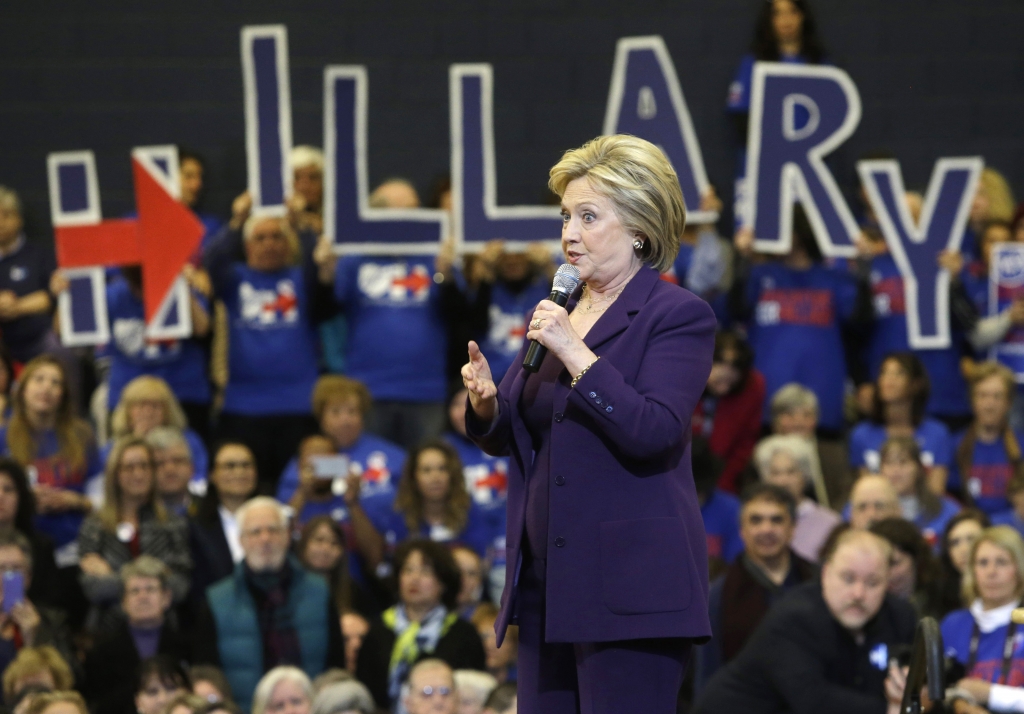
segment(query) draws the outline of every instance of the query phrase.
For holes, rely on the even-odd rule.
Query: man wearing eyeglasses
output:
[[[403,701],[407,714],[455,714],[458,710],[458,696],[455,686],[453,672],[447,663],[439,659],[432,658],[422,660],[411,669],[408,682],[408,693]]]
[[[246,502],[236,513],[240,542],[245,556],[231,575],[208,588],[204,607],[197,621],[195,663],[216,665],[222,668],[238,703],[244,712],[250,710],[252,694],[261,676],[274,667],[288,665],[299,667],[312,679],[331,667],[344,668],[344,646],[337,613],[325,580],[305,570],[294,557],[288,554],[289,540],[287,517],[283,505],[270,497],[257,497]]]

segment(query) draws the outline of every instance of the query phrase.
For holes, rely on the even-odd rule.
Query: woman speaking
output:
[[[672,713],[692,644],[708,639],[706,542],[690,465],[689,420],[711,369],[716,319],[707,303],[658,277],[675,259],[686,219],[679,181],[666,156],[653,144],[631,136],[604,136],[566,154],[550,171],[549,187],[562,198],[562,250],[584,283],[563,308],[546,299],[535,310],[526,336],[549,350],[535,374],[521,368],[526,345],[498,388],[477,345],[471,341],[462,375],[470,396],[466,431],[487,453],[510,455],[508,491],[507,578],[496,628],[499,645],[508,624],[519,624],[519,707],[526,714]]]

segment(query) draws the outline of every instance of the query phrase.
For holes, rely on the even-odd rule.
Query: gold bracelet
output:
[[[589,364],[577,375],[573,378],[570,384],[570,389],[574,388],[577,383],[590,368],[600,359],[599,355],[594,361]]]

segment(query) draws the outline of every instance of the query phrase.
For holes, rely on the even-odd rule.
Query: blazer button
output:
[[[596,398],[595,400],[596,404],[601,405],[603,404],[603,400],[600,398]]]
[[[564,414],[560,412],[556,412],[554,415],[554,421],[557,423],[563,422]]]
[[[565,484],[565,480],[564,476],[560,475],[559,475],[555,477],[554,482],[556,485],[561,486]]]
[[[593,392],[593,391],[589,393],[589,396],[592,398],[596,398],[597,396],[596,392]]]
[[[565,546],[566,540],[562,537],[556,537],[554,541],[555,546],[560,548]]]
[[[610,405],[605,408],[605,410],[608,414],[609,413],[613,412],[613,407]]]

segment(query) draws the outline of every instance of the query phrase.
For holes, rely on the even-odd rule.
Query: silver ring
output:
[[[541,318],[536,318],[538,319],[534,319],[531,323],[531,329],[536,330],[540,329],[541,325]]]

